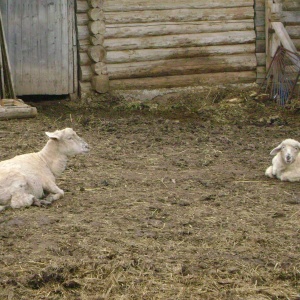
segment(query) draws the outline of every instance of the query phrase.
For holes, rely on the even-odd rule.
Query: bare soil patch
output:
[[[39,114],[35,119],[0,121],[1,160],[23,153],[39,150],[46,142],[45,132],[72,126],[93,148],[88,155],[72,158],[65,172],[57,183],[65,192],[65,197],[46,208],[8,209],[0,214],[0,299],[72,299],[89,300],[112,299],[224,299],[232,300],[300,299],[300,243],[299,234],[300,192],[299,183],[285,183],[263,176],[271,161],[269,151],[285,138],[299,139],[299,113],[295,105],[283,109],[270,102],[251,97],[252,90],[239,90],[235,89],[209,90],[200,93],[178,92],[155,97],[150,101],[131,101],[112,95],[88,97],[80,103],[61,99],[28,103],[37,107]]]

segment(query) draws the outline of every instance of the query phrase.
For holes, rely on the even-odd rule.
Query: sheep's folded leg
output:
[[[277,175],[273,173],[275,172],[274,171],[272,166],[270,166],[270,168],[269,166],[265,172],[265,175],[271,178],[275,177]]]
[[[63,197],[64,195],[64,191],[57,186],[56,185],[55,183],[48,183],[47,189],[46,187],[45,190],[50,193],[49,194],[46,198],[46,200],[51,202],[54,201],[55,201]]]
[[[32,205],[35,206],[41,207],[42,206],[48,206],[52,204],[52,202],[50,201],[45,200],[41,200],[34,198]]]

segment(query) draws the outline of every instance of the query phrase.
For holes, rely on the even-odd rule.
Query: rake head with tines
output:
[[[299,79],[300,73],[300,55],[296,53],[290,51],[281,46],[279,46],[270,65],[265,79],[263,85],[265,88],[265,92],[269,94],[271,99],[275,100],[279,105],[283,106],[290,101],[295,91],[295,88]]]

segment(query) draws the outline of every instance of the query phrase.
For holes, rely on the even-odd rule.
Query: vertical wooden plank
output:
[[[8,43],[8,19],[7,15],[8,9],[8,1],[10,0],[1,0],[0,3],[0,7],[2,15],[3,27],[4,25],[5,36]]]
[[[54,27],[53,25],[54,31],[54,40],[52,41],[54,44],[54,57],[53,55],[54,63],[54,94],[58,94],[61,89],[62,85],[61,67],[62,59],[62,51],[61,53],[62,45],[62,41],[61,30],[60,25],[62,24],[61,7],[61,2],[62,0],[58,1],[54,1],[54,13],[53,17]]]
[[[265,0],[265,33],[266,41],[265,39],[266,47],[266,69],[268,70],[269,67],[272,59],[270,55],[270,34],[269,34],[271,26],[270,27],[271,15],[271,11],[272,1],[270,0]]]
[[[38,12],[39,4],[38,6],[39,1],[33,0],[35,1],[30,1],[31,25],[30,23],[31,30],[30,33],[30,48],[29,46],[30,52],[28,54],[30,58],[30,73],[31,81],[32,85],[37,85],[36,88],[39,93],[40,89],[40,85],[39,85],[41,77],[40,76],[39,55],[38,57],[39,51],[38,53],[39,44],[38,35],[41,29],[39,27],[39,19],[38,14],[39,16],[39,10]]]
[[[3,16],[10,57],[15,85],[17,88],[17,94],[21,95],[36,94],[64,94],[73,93],[74,89],[73,83],[74,73],[74,69],[73,65],[74,59],[73,47],[74,27],[74,0],[24,0],[20,1],[12,0],[2,0],[0,3],[1,10],[4,11]],[[69,13],[69,8],[73,11]]]
[[[68,31],[69,51],[69,55],[68,59],[69,63],[68,78],[69,93],[77,93],[78,88],[77,67],[77,47],[76,30],[75,25],[76,27],[75,16],[75,0],[72,0],[68,1]]]
[[[71,49],[69,45],[69,31],[68,26],[69,28],[68,19],[68,5],[67,0],[62,0],[61,3],[60,13],[61,17],[61,24],[60,28],[57,29],[61,31],[61,86],[61,93],[64,94],[68,94],[69,86],[69,53]]]
[[[5,92],[3,87],[2,92],[2,96],[6,96],[6,92],[7,92],[7,96],[11,98],[16,98],[15,93],[12,75],[11,66],[10,60],[8,56],[8,48],[6,39],[3,25],[2,14],[0,14],[1,30],[1,34],[0,32],[1,38],[1,62],[2,72],[1,76],[5,84],[2,86],[6,88]]]
[[[6,16],[5,15],[6,22],[5,24],[6,38],[8,50],[8,54],[11,66],[12,72],[12,77],[15,78],[16,76],[15,72],[16,68],[16,58],[15,54],[16,48],[15,50],[16,41],[16,37],[15,30],[13,30],[12,26],[9,26],[9,21],[7,20],[14,19],[15,19],[15,14],[13,9],[12,8],[12,0],[8,0],[7,2],[5,1],[7,4],[7,8],[6,6],[7,11],[5,12]],[[8,19],[8,13],[10,17]],[[3,17],[3,11],[2,13],[2,17]]]
[[[38,59],[39,77],[37,91],[36,89],[35,93],[42,94],[46,92],[49,88],[50,83],[48,76],[48,45],[47,41],[48,29],[48,16],[47,12],[48,8],[48,0],[41,0],[37,2],[39,2],[38,17],[38,42],[37,40],[38,48]]]
[[[22,56],[22,62],[21,73],[19,73],[19,78],[18,83],[19,87],[18,90],[22,90],[25,94],[29,93],[31,85],[32,85],[30,69],[31,67],[30,49],[31,39],[31,9],[30,0],[22,0],[21,15],[21,19],[22,23],[21,28],[21,45],[18,45],[17,51],[21,51],[20,55]],[[9,25],[12,26],[13,24]],[[13,7],[12,8],[13,11]]]
[[[49,86],[47,90],[47,94],[49,92],[50,88],[55,81],[55,50],[55,32],[54,27],[55,21],[54,23],[55,11],[54,2],[48,0],[47,3],[47,18],[48,34],[46,42],[48,46],[47,49],[47,67],[48,65],[47,72]],[[53,90],[55,90],[55,87],[53,87]],[[54,91],[53,94],[55,94]]]

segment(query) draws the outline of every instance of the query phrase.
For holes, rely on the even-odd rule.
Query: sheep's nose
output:
[[[82,140],[81,146],[83,151],[86,152],[88,152],[90,149],[89,145],[84,141]]]

